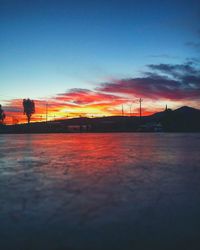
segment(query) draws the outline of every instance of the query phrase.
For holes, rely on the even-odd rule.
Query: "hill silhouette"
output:
[[[168,109],[164,111],[155,113],[149,116],[138,117],[136,116],[113,116],[93,118],[82,117],[69,119],[65,119],[53,121],[45,122],[40,122],[28,124],[10,125],[5,125],[0,127],[0,133],[44,133],[67,132],[139,132],[137,131],[146,132],[153,132],[157,131],[170,132],[200,132],[200,110],[188,106],[184,106],[174,110]]]
[[[200,130],[200,110],[198,109],[192,108],[187,106],[183,106],[183,107],[176,109],[177,110],[167,112],[167,114],[162,121],[164,126],[165,126],[165,130],[170,131],[189,132],[199,132]]]

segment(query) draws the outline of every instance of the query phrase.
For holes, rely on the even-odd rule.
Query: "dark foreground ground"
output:
[[[148,134],[126,133],[116,134],[86,134],[0,135],[0,249],[39,250],[84,250],[82,249],[97,250],[169,249],[200,249],[200,134],[163,134],[156,133]]]

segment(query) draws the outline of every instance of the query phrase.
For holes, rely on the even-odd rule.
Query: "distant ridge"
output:
[[[191,107],[187,106],[183,106],[174,110],[169,109],[167,110],[168,112],[172,112],[177,114],[188,115],[199,115],[200,113],[200,109],[198,109]],[[153,114],[148,117],[151,117],[160,118],[164,116],[166,113],[166,110],[159,112]]]
[[[184,106],[172,111],[164,111],[165,116],[161,120],[162,123],[165,128],[166,131],[173,132],[177,132],[175,131],[182,132],[200,132],[200,110],[198,109],[186,106]]]
[[[198,109],[187,106],[183,106],[175,110],[174,111],[174,112],[179,113],[188,113],[186,114],[193,113],[200,113],[200,110]]]
[[[169,109],[147,116],[140,117],[136,116],[115,116],[101,117],[91,118],[83,117],[68,119],[58,120],[46,122],[42,122],[32,123],[28,125],[27,124],[11,125],[7,126],[3,125],[0,128],[0,133],[50,133],[85,132],[136,132],[138,131],[151,132],[155,131],[154,128],[158,127],[164,132],[200,132],[200,110],[198,109],[186,106],[184,106],[174,110]]]

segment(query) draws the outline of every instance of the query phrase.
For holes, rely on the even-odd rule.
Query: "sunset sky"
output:
[[[49,120],[62,117],[87,116],[120,115],[123,106],[124,112],[128,115],[138,115],[139,98],[143,98],[143,114],[146,115],[163,110],[166,104],[173,109],[185,105],[200,108],[200,0],[169,0],[165,1],[157,0],[100,0],[69,1],[59,0],[0,0],[0,101],[7,116],[6,123],[23,122],[25,118],[23,114],[22,103],[22,98],[32,98],[35,102],[36,112],[33,116],[34,121],[44,120],[47,103]]]

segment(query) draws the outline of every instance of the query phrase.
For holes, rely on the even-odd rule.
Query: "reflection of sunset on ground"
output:
[[[1,153],[0,168],[0,221],[1,243],[2,249],[27,249],[34,250],[53,249],[107,250],[116,249],[122,250],[145,249],[163,249],[163,243],[166,249],[185,249],[185,245],[192,249],[196,250],[199,242],[199,226],[200,188],[199,153],[200,139],[199,134],[169,133],[97,133],[77,134],[37,134],[1,135],[0,140]]]

